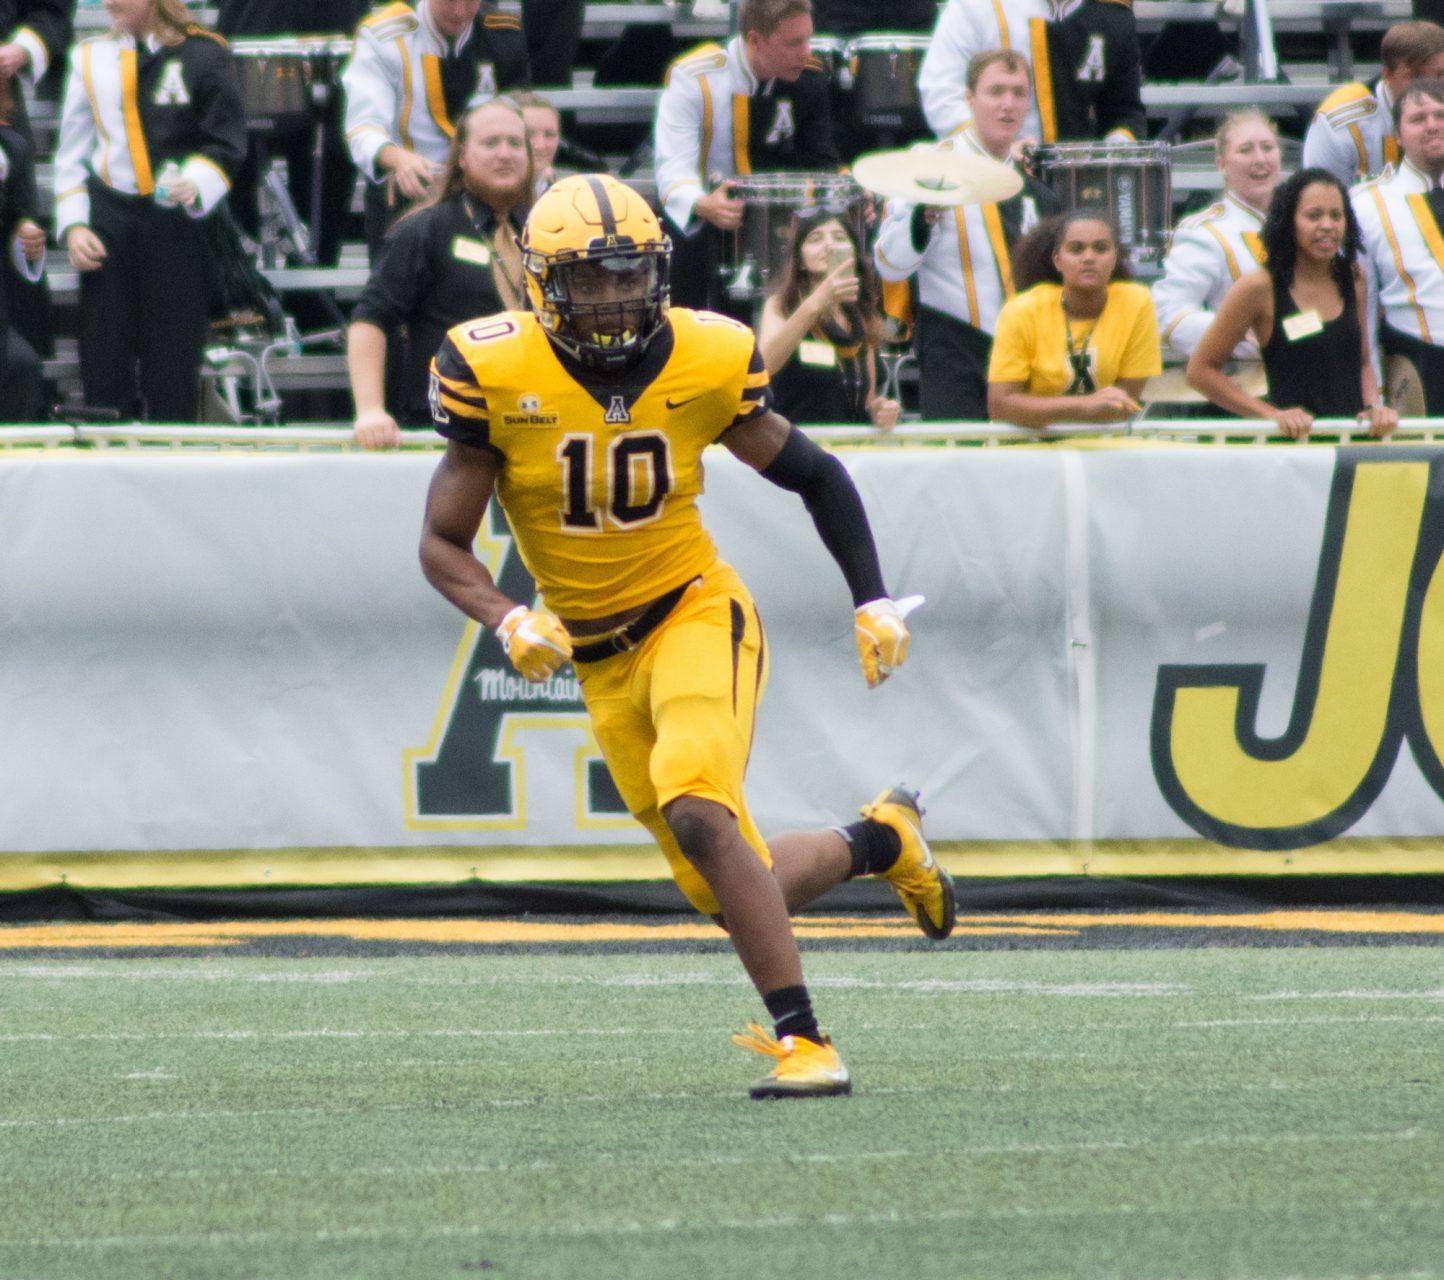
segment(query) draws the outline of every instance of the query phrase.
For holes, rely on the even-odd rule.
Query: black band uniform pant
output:
[[[150,198],[118,194],[94,179],[90,184],[91,228],[104,244],[108,256],[99,269],[81,273],[80,371],[87,405],[113,409],[127,419],[136,412],[138,391],[144,417],[151,421],[193,422],[197,414],[198,372],[208,334],[211,284],[210,253],[204,224],[179,209],[161,207]]]

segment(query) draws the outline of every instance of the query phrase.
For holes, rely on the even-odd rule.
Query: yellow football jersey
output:
[[[598,618],[645,603],[699,574],[716,559],[716,548],[701,522],[695,501],[703,486],[702,451],[730,428],[767,408],[767,373],[751,329],[724,316],[678,308],[633,369],[612,378],[596,374],[560,354],[531,313],[508,312],[453,327],[432,364],[431,407],[437,430],[447,438],[494,452],[502,462],[496,489],[522,557],[548,607],[562,618]]]

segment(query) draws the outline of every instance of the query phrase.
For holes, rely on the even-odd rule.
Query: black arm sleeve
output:
[[[780,487],[800,495],[826,548],[838,563],[857,606],[887,596],[872,533],[863,504],[849,474],[837,458],[821,449],[794,426],[778,456],[759,474]]]

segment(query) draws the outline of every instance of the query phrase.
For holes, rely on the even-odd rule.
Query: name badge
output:
[[[837,351],[831,343],[815,340],[805,340],[800,343],[798,350],[801,364],[819,367],[835,367],[837,363]]]
[[[1318,312],[1312,309],[1308,309],[1285,318],[1282,323],[1285,336],[1289,341],[1294,342],[1323,331],[1324,325]]]
[[[452,250],[454,258],[481,266],[488,266],[490,262],[491,252],[487,244],[473,238],[462,236],[455,236]]]

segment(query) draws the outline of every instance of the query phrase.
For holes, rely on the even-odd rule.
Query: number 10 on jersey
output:
[[[601,532],[608,524],[625,529],[650,522],[659,517],[665,498],[674,486],[667,438],[658,432],[641,432],[617,436],[605,447],[605,498],[599,508],[592,494],[598,444],[590,433],[572,433],[563,437],[556,451],[561,470],[562,498],[561,523],[567,530]]]

